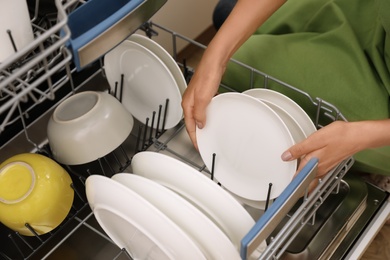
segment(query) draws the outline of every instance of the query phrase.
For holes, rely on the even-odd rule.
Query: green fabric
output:
[[[374,1],[360,0],[288,0],[237,52],[233,58],[306,92],[313,97],[318,97],[336,106],[349,121],[389,118],[390,108],[389,100],[390,86],[390,0],[378,0]],[[390,175],[390,147],[362,151],[356,155],[355,169],[369,172]],[[231,62],[223,78],[223,83],[238,91],[243,91],[249,88],[249,71]],[[314,105],[304,96],[280,87],[276,84],[270,84],[269,87],[285,93],[299,103],[313,119],[316,113]],[[254,87],[264,87],[264,77],[254,77]]]

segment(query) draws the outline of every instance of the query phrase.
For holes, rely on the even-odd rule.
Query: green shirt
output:
[[[237,52],[233,58],[306,92],[313,97],[318,97],[336,106],[348,121],[379,119],[389,118],[390,108],[389,100],[390,88],[390,0],[289,0],[269,19],[256,32]],[[355,169],[368,172],[390,175],[390,147],[366,150],[356,154]],[[235,64],[229,64],[222,82],[241,92],[250,87],[248,73]],[[268,86],[284,93],[299,103],[313,119],[316,112],[312,104],[303,96],[276,86]],[[254,79],[255,87],[264,87],[264,78],[259,77]]]

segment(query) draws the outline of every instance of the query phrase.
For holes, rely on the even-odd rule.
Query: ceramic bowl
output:
[[[31,153],[17,154],[3,162],[0,166],[0,221],[9,228],[20,233],[21,235],[30,236],[35,235],[24,225],[28,223],[38,235],[49,232],[56,228],[65,218],[71,209],[74,197],[74,191],[71,186],[72,180],[66,171],[57,163],[53,160],[45,156]]]
[[[54,111],[49,121],[47,130],[49,143],[54,157],[58,162],[69,165],[78,165],[88,163],[103,157],[121,145],[130,133],[133,127],[134,121],[132,116],[117,99],[105,92],[90,91],[86,91],[74,95],[62,102]]]
[[[0,63],[15,53],[14,44],[17,50],[19,50],[23,48],[27,45],[34,40],[33,32],[29,14],[26,0],[0,0],[0,47]],[[10,34],[13,36],[11,41]]]

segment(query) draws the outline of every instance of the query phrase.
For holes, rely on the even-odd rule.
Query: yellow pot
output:
[[[0,221],[9,228],[23,235],[30,236],[35,235],[24,225],[27,223],[40,235],[51,231],[57,227],[65,218],[71,209],[74,197],[74,191],[71,186],[72,181],[68,173],[57,163],[53,160],[42,155],[30,153],[26,153],[13,156],[0,164]]]

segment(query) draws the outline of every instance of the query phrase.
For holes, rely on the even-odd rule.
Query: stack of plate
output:
[[[134,174],[122,173],[116,174],[111,178],[95,175],[88,177],[86,184],[86,190],[88,201],[100,225],[115,243],[121,248],[125,248],[134,259],[240,259],[239,250],[241,240],[255,224],[247,211],[227,192],[210,179],[184,163],[166,155],[153,152],[140,152],[132,158],[132,167]]]
[[[205,127],[196,131],[199,150],[202,158],[208,168],[214,170],[214,177],[241,202],[256,208],[263,208],[267,199],[276,199],[291,181],[297,169],[297,161],[284,162],[281,158],[282,153],[294,144],[303,140],[309,135],[316,131],[314,124],[302,108],[289,98],[277,92],[266,89],[252,89],[242,93],[226,93],[214,97],[207,109],[207,123]]]
[[[168,129],[177,125],[184,115],[181,106],[181,98],[187,86],[182,72],[176,63],[168,52],[158,44],[152,40],[142,35],[134,34],[104,56],[104,67],[111,90],[133,116],[139,121],[144,123],[147,118],[151,118],[154,112],[158,113],[161,105],[163,114],[168,100],[167,114],[166,112],[164,129]],[[156,128],[157,124],[152,127]]]

